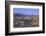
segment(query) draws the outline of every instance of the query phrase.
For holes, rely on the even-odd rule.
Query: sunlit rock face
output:
[[[32,25],[35,26],[39,26],[39,16],[32,16]]]

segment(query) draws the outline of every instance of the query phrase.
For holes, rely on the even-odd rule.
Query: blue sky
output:
[[[35,15],[39,15],[39,9],[31,8],[13,8],[13,13],[17,13],[27,15],[33,15],[31,14]]]

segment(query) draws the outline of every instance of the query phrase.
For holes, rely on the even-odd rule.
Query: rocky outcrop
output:
[[[36,16],[32,15],[34,16],[23,16],[17,17],[19,16],[14,16],[14,27],[38,27],[39,25],[39,16]]]

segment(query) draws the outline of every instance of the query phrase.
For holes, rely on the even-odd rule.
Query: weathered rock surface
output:
[[[18,17],[19,16],[14,16],[14,27],[38,27],[39,25],[39,16],[24,16],[26,17],[22,16]]]

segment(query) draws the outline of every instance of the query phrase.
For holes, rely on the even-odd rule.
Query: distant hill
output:
[[[23,16],[25,15],[21,14],[16,13],[16,14],[13,15],[15,16]]]
[[[18,17],[23,16],[39,16],[37,15],[30,15],[20,14],[17,13],[13,15],[16,16],[20,16]]]

